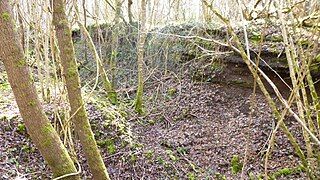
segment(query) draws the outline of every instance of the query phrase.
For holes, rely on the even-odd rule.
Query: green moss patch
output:
[[[1,16],[1,18],[5,21],[9,21],[10,17],[10,14],[7,12],[3,12]]]
[[[242,171],[243,165],[243,164],[240,160],[239,156],[237,155],[233,155],[232,159],[231,160],[231,170],[233,174],[236,174]]]

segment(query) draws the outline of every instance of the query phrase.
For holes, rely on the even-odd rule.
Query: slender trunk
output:
[[[51,19],[51,14],[47,13],[45,15],[46,20],[47,19],[49,19],[46,23],[46,26],[44,35],[43,44],[44,44],[43,49],[45,63],[44,64],[46,86],[46,101],[49,102],[51,101],[51,92],[52,82],[50,72],[51,74],[52,70],[50,63],[49,52],[50,47],[49,45],[50,33],[50,29],[52,26],[50,19]],[[46,1],[44,6],[45,6],[46,9],[50,8],[50,2],[48,1]]]
[[[35,43],[35,55],[37,71],[38,78],[40,83],[40,87],[42,98],[45,102],[46,97],[45,99],[45,91],[43,77],[42,71],[43,69],[43,63],[42,63],[43,61],[40,48],[40,39],[39,34],[37,38],[36,36]]]
[[[40,103],[33,81],[31,77],[23,50],[20,37],[16,30],[12,17],[12,13],[10,9],[9,1],[0,1],[0,53],[0,58],[4,63],[7,72],[8,78],[14,94],[22,117],[28,130],[29,135],[41,153],[45,160],[51,168],[55,177],[76,172],[76,169],[71,158],[56,132],[47,118]],[[71,176],[67,179],[80,179],[79,176]]]
[[[133,2],[132,0],[128,0],[128,7],[127,12],[128,10],[127,14],[128,13],[129,22],[130,26],[128,26],[128,32],[129,36],[128,39],[131,44],[133,44],[133,42],[134,42],[132,38],[133,38],[131,35],[133,31],[133,21],[132,6]]]
[[[128,0],[128,14],[129,22],[132,26],[133,20],[132,7],[133,1],[132,0]]]
[[[202,13],[203,17],[203,21],[206,23],[211,23],[212,19],[211,15],[210,14],[209,8],[205,5],[206,4],[202,2],[202,11],[203,15]]]
[[[97,70],[101,79],[106,92],[109,100],[112,104],[118,104],[118,100],[117,93],[113,88],[113,87],[104,68],[103,62],[100,58],[90,34],[86,28],[80,21],[79,11],[77,6],[75,4],[76,13],[76,17],[79,28],[80,26],[81,35],[85,41],[88,46],[88,48],[92,51],[94,59],[96,60]],[[98,23],[97,26],[98,28]]]
[[[152,22],[149,24],[156,25],[158,23],[159,23],[158,17],[159,18],[158,16],[157,16],[159,4],[160,1],[158,0],[154,0],[153,10],[152,11],[152,15],[148,18],[150,18],[150,22]]]
[[[142,114],[144,112],[143,107],[143,93],[144,79],[143,71],[144,51],[144,47],[146,36],[146,0],[141,0],[141,4],[140,21],[140,27],[138,43],[138,50],[137,48],[138,54],[138,58],[137,62],[138,66],[138,87],[136,96],[135,109],[139,114]]]
[[[68,94],[68,97],[71,108],[71,114],[73,121],[75,125],[75,130],[79,138],[81,143],[92,174],[94,179],[97,180],[101,179],[102,180],[110,179],[96,143],[87,115],[81,93],[81,88],[79,75],[76,62],[74,48],[71,35],[71,30],[69,26],[68,20],[65,13],[65,0],[55,0],[53,3],[53,23],[55,27],[58,44],[60,50],[60,54],[61,62],[63,68],[63,72],[66,82],[66,86]]]
[[[84,26],[87,27],[87,15],[86,4],[86,0],[83,0],[82,3],[83,12],[84,18]],[[85,38],[81,36],[83,41],[84,41],[84,60],[87,61],[88,59],[87,47]]]
[[[116,12],[114,20],[114,27],[112,33],[112,37],[111,48],[112,50],[110,59],[110,63],[111,79],[112,87],[114,88],[116,87],[115,78],[116,76],[117,60],[119,40],[120,21],[122,2],[122,0],[117,0],[115,1],[116,5]]]
[[[118,102],[117,94],[115,90],[113,88],[111,83],[108,78],[108,76],[103,66],[102,60],[101,60],[97,51],[96,50],[95,46],[91,37],[84,25],[79,22],[78,24],[84,37],[86,38],[86,41],[90,50],[92,51],[94,58],[98,67],[98,72],[101,77],[104,88],[106,90],[109,101],[113,104],[117,104]]]
[[[49,102],[51,101],[51,84],[52,84],[50,72],[52,72],[51,65],[50,67],[49,49],[49,36],[50,32],[49,27],[50,29],[50,25],[51,24],[47,23],[47,27],[46,32],[43,38],[44,38],[43,43],[44,44],[43,46],[44,62],[45,80],[46,86],[45,93],[46,101]]]
[[[293,40],[289,37],[288,36],[287,28],[285,26],[282,12],[278,10],[278,16],[281,22],[281,29],[283,38],[283,42],[286,46],[285,50],[289,68],[290,76],[293,85],[299,85],[297,84],[296,71],[297,67],[296,56],[294,53]],[[304,124],[306,124],[305,120],[305,116],[304,112],[303,103],[302,103],[300,94],[299,91],[296,95],[296,103],[298,110],[299,115]],[[305,142],[306,143],[307,157],[310,158],[313,156],[313,152],[310,139],[308,133],[303,129],[302,129]],[[299,89],[300,91],[300,86]]]

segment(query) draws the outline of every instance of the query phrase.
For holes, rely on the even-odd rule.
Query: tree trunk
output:
[[[122,0],[115,0],[115,6],[116,4],[115,10],[114,27],[113,25],[112,35],[111,50],[110,65],[111,79],[112,87],[115,88],[116,88],[116,84],[115,80],[117,68],[117,62],[118,50],[119,42],[120,20],[122,4]]]
[[[132,7],[133,1],[132,0],[128,0],[128,12],[129,24],[132,25],[133,21]]]
[[[83,0],[82,2],[82,6],[84,19],[84,24],[86,28],[87,26],[87,13],[86,4],[86,0]],[[82,36],[81,37],[84,42],[84,57],[85,63],[88,59],[87,47],[85,38]]]
[[[177,23],[180,19],[180,13],[179,13],[181,8],[181,4],[180,0],[176,0],[175,5],[175,20]]]
[[[203,19],[205,23],[211,23],[212,19],[212,17],[210,13],[209,8],[205,5],[206,4],[202,2],[201,5],[202,3],[202,13]]]
[[[55,0],[53,4],[53,23],[55,27],[58,44],[60,50],[60,54],[61,62],[63,68],[63,72],[66,82],[66,86],[68,94],[68,97],[71,108],[71,116],[75,125],[75,130],[79,138],[81,143],[92,174],[94,179],[97,180],[101,179],[102,180],[110,179],[96,143],[87,115],[81,93],[81,88],[80,81],[77,64],[75,56],[74,48],[71,35],[71,29],[68,22],[65,11],[65,0]]]
[[[14,24],[13,15],[10,8],[9,1],[0,1],[0,58],[4,63],[10,84],[14,94],[21,114],[31,138],[52,170],[55,177],[61,176],[67,174],[74,173],[77,171],[66,149],[62,143],[58,135],[47,118],[40,103],[26,60],[24,56],[21,40]],[[71,176],[67,179],[80,179],[79,176]]]
[[[136,98],[135,107],[136,112],[140,113],[138,114],[143,114],[144,110],[143,105],[143,90],[144,82],[143,71],[144,51],[144,47],[146,36],[146,0],[141,0],[141,4],[140,21],[140,26],[138,44],[138,49],[137,47],[138,54],[138,58],[137,62],[138,66],[138,86]]]
[[[89,33],[85,27],[84,25],[79,22],[78,23],[78,24],[83,35],[87,43],[89,48],[92,52],[95,60],[96,60],[96,64],[99,68],[98,67],[99,74],[101,77],[104,88],[106,90],[109,101],[113,104],[117,104],[117,94],[115,90],[113,88],[111,83],[108,78],[108,76],[105,70],[101,60],[97,51],[96,50],[94,43]]]

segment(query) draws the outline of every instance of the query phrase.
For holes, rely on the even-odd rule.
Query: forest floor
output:
[[[136,75],[134,53],[124,51],[124,55],[129,59],[122,59],[119,69],[122,77],[116,80],[122,83],[124,87],[118,89],[122,100],[119,107],[111,106],[106,102],[106,98],[99,91],[89,98],[85,98],[90,121],[107,168],[112,179],[241,179],[241,167],[244,163],[244,179],[260,179],[264,173],[264,161],[269,139],[271,132],[276,125],[263,95],[258,90],[253,101],[252,78],[245,68],[239,66],[238,62],[226,65],[222,63],[206,62],[202,64],[195,61],[174,61],[173,57],[168,68],[177,72],[169,72],[164,76],[164,68],[158,64],[165,62],[163,57],[150,53],[146,63],[148,67],[145,86],[145,98],[146,114],[138,117],[133,111],[132,104],[134,96]],[[19,177],[30,179],[49,179],[52,175],[39,152],[32,143],[21,118],[11,90],[0,64],[0,179],[12,179]],[[300,163],[285,135],[279,130],[277,134],[276,143],[268,162],[268,175],[276,179],[306,179],[305,174],[301,172]],[[74,141],[82,171],[82,179],[90,179],[90,174],[78,141]],[[302,144],[301,130],[298,124],[293,118],[288,117],[284,120],[293,134]],[[44,107],[49,119],[53,122],[53,111],[56,107],[65,106],[65,102],[61,104],[44,103]],[[82,71],[81,79],[89,82],[92,71]],[[77,47],[78,59],[85,59],[83,54],[84,50]],[[95,69],[94,61],[89,57],[87,67]],[[279,86],[285,95],[285,86]],[[199,71],[199,67],[207,68]],[[111,115],[110,112],[120,112]],[[153,73],[160,70],[162,73]],[[162,48],[155,48],[157,51]]]
[[[161,83],[149,84],[146,88],[146,106],[150,108],[145,116],[139,117],[129,112],[126,119],[126,133],[130,135],[130,140],[124,140],[118,127],[105,125],[107,120],[99,106],[89,101],[87,107],[92,125],[110,175],[112,179],[239,179],[241,172],[237,172],[243,162],[247,146],[247,160],[244,170],[245,179],[256,179],[264,173],[264,155],[266,151],[269,136],[275,124],[269,109],[262,95],[258,92],[256,96],[254,113],[250,116],[252,89],[233,85],[213,83],[193,82],[188,76],[178,80],[169,76],[161,79]],[[38,151],[32,143],[26,131],[9,87],[2,84],[0,91],[0,110],[1,114],[0,127],[0,179],[12,179],[18,176],[28,179],[45,179],[51,177],[51,173]],[[277,135],[276,144],[268,164],[269,175],[274,175],[278,179],[305,179],[304,173],[299,172],[299,162],[283,132],[279,131]],[[286,121],[291,131],[300,140],[299,125],[292,118],[287,118]],[[80,153],[79,160],[82,166],[84,180],[90,178],[84,158]],[[156,91],[163,83],[169,87],[166,92]],[[50,105],[46,104],[46,111],[50,112]]]

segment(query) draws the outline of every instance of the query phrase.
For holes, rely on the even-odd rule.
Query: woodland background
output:
[[[7,179],[219,179],[318,179],[320,171],[320,145],[319,64],[320,60],[319,43],[319,2],[315,0],[228,0],[224,1],[208,0],[90,0],[57,0],[7,1],[1,0],[0,5],[0,139],[0,179]]]

